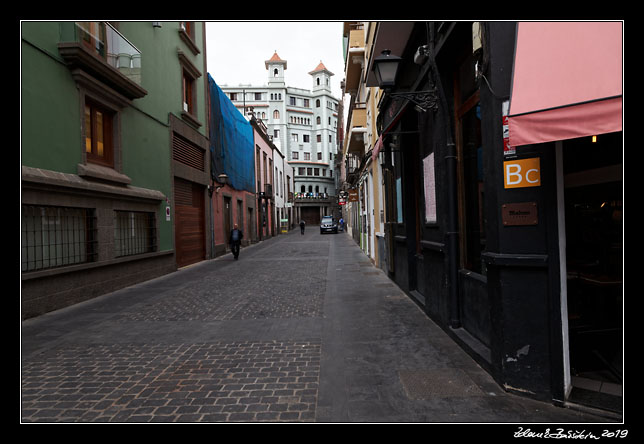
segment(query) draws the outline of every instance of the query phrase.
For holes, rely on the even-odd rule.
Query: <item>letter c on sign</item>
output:
[[[538,174],[539,170],[535,169],[531,169],[526,172],[526,181],[530,183],[537,183],[539,182],[539,178]],[[533,172],[537,173],[537,175],[536,179],[532,180],[530,178],[530,174]]]

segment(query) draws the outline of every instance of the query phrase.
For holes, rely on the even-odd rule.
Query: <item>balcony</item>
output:
[[[148,93],[141,85],[141,52],[107,22],[62,22],[60,30],[61,41],[58,45],[59,53],[73,72],[79,69],[87,73],[130,100],[143,97]]]
[[[349,128],[349,132],[346,140],[347,144],[347,152],[350,153],[364,154],[364,139],[367,129],[367,125],[366,108],[365,104],[356,104],[351,113],[351,122]]]
[[[363,71],[365,48],[364,29],[351,29],[349,32],[348,46],[345,64],[345,91],[350,93],[358,90]]]

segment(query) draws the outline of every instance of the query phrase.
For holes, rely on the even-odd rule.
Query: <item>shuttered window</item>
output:
[[[175,133],[173,136],[173,159],[176,161],[196,169],[200,171],[204,171],[205,165],[205,151],[181,136]]]

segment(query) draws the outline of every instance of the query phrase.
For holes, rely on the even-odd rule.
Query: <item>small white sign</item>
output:
[[[166,212],[165,210],[166,216],[166,221],[170,221],[170,206],[166,206]]]

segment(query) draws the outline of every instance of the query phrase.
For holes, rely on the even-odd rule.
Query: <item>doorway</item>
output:
[[[609,410],[621,412],[622,406],[623,340],[623,233],[622,202],[623,198],[622,151],[623,141],[621,132],[585,138],[562,141],[560,159],[563,171],[563,205],[565,213],[565,265],[570,377],[571,389],[569,401]]]
[[[232,206],[231,197],[227,196],[224,196],[224,216],[223,220],[224,226],[224,236],[226,248],[228,249],[228,237],[232,229]]]

